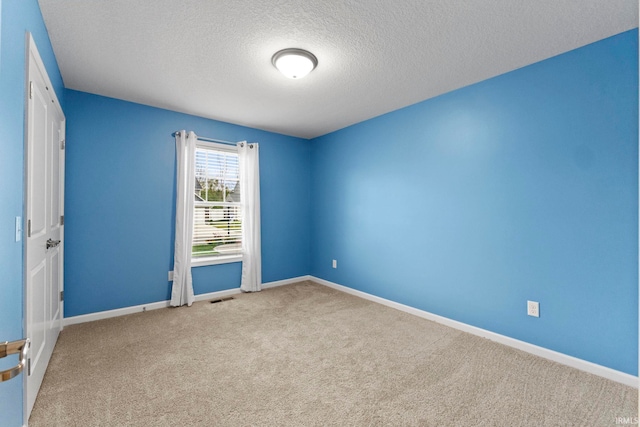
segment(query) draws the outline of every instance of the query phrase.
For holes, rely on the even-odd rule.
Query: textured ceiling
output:
[[[576,48],[638,26],[638,0],[341,0],[314,2],[307,0],[102,0],[39,0],[66,88],[83,91],[310,139],[382,114],[515,69]],[[271,57],[278,50],[291,47],[304,48],[316,55],[320,65],[303,80],[288,80],[271,65]]]

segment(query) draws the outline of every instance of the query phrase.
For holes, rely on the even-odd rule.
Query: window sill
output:
[[[237,262],[241,262],[243,258],[241,254],[235,255],[230,255],[210,257],[197,257],[192,258],[191,263],[191,267],[195,267],[213,265],[231,263]]]

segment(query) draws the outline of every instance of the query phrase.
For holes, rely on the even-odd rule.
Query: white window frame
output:
[[[202,256],[194,257],[192,254],[191,261],[191,266],[193,267],[213,265],[241,262],[243,258],[242,254],[235,254],[231,255],[224,255]],[[196,143],[196,149],[214,149],[218,151],[225,151],[238,154],[238,150],[236,146],[232,145],[209,142],[199,140]],[[195,157],[193,166],[195,168]],[[194,215],[195,213],[195,205],[194,207]],[[191,232],[193,235],[193,228]]]

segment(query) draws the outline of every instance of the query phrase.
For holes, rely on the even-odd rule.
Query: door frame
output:
[[[27,286],[27,253],[28,248],[27,227],[29,202],[28,197],[29,149],[29,117],[30,75],[31,60],[32,56],[35,62],[33,65],[43,71],[43,77],[47,86],[52,89],[48,91],[53,99],[54,108],[58,109],[62,120],[61,126],[62,132],[61,139],[66,139],[66,118],[63,111],[38,50],[32,34],[26,30],[25,39],[24,118],[23,159],[24,163],[23,184],[23,224],[22,228],[23,254],[23,336],[28,334],[29,304]],[[29,411],[28,404],[28,372],[29,366],[23,371],[23,426],[28,426]],[[61,149],[62,157],[60,171],[60,214],[64,216],[64,200],[65,150]],[[59,272],[59,292],[64,291],[64,223],[60,228],[60,238],[62,242],[60,252],[62,259]],[[64,324],[64,300],[60,300],[60,306],[59,327],[61,332]]]

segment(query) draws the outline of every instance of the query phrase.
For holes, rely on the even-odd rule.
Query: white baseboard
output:
[[[104,311],[63,318],[63,326],[65,327],[71,325],[88,322],[126,315],[149,310],[152,310],[169,307],[169,301],[161,301],[152,303]]]
[[[276,281],[263,284],[262,283],[262,288],[264,289],[296,283],[303,281],[312,281],[313,277],[309,275],[305,275],[307,276],[301,276],[293,278]]]
[[[396,309],[478,336],[521,350],[552,361],[633,387],[638,389],[639,381],[638,377],[558,352],[486,330],[418,309],[331,282],[326,280],[311,276],[309,280],[322,285]]]
[[[155,309],[166,308],[170,306],[170,300],[162,301],[110,310],[69,317],[63,319],[63,327],[71,325],[99,320],[126,315]],[[241,293],[240,287],[226,290],[202,294],[195,295],[195,301],[201,301],[222,298]],[[307,280],[312,280],[311,276],[301,276],[294,278],[286,279],[262,284],[263,289],[271,288],[285,285]]]

